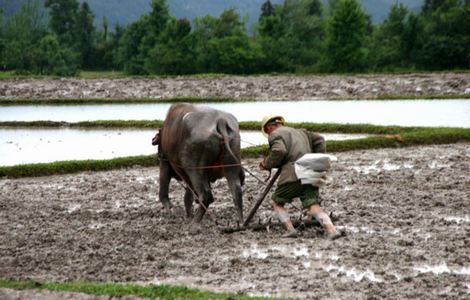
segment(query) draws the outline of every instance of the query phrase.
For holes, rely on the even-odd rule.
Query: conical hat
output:
[[[279,115],[267,115],[262,119],[261,126],[261,130],[264,136],[267,137],[269,136],[265,130],[265,126],[272,121],[278,119],[280,124],[284,125],[285,124],[285,120],[283,116]]]

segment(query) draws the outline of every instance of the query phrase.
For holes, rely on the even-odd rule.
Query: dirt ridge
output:
[[[189,76],[144,78],[92,79],[7,79],[0,80],[0,98],[18,99],[69,99],[92,98],[133,99],[152,98],[156,99],[182,97],[225,97],[237,99],[270,100],[282,100],[351,99],[387,97],[406,97],[460,95],[470,94],[470,73],[411,73],[413,74],[365,75],[328,75],[322,76],[314,75],[296,76],[292,75],[226,76],[193,77]]]

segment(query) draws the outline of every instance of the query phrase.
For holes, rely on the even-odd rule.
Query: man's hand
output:
[[[259,169],[262,170],[266,170],[265,165],[265,164],[264,160],[260,162],[259,165]]]

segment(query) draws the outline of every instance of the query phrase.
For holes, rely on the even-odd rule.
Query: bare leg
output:
[[[338,234],[336,228],[333,224],[330,218],[322,209],[319,204],[313,204],[308,208],[307,215],[314,218],[321,224],[325,231],[328,237],[333,238]]]
[[[291,221],[288,213],[284,207],[284,205],[279,204],[273,201],[272,200],[272,205],[274,210],[278,215],[279,219],[283,224],[287,230],[286,237],[293,237],[297,236],[297,232],[294,227]]]

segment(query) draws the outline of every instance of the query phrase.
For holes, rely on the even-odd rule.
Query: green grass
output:
[[[156,129],[162,126],[163,120],[102,120],[100,121],[87,121],[71,123],[66,122],[46,121],[10,121],[0,122],[0,127],[17,128],[29,128],[33,127],[44,128],[56,128],[60,127],[79,128],[154,128]],[[309,123],[305,122],[299,123],[288,123],[285,125],[297,128],[304,128],[310,131],[323,133],[376,134],[394,134],[408,132],[412,132],[429,129],[433,127],[414,127],[392,126],[384,126],[365,124],[347,124],[325,123]],[[256,121],[245,121],[239,123],[240,130],[252,130],[256,131],[260,130],[261,123]]]
[[[28,177],[44,176],[75,173],[85,171],[103,171],[121,168],[126,168],[136,166],[142,166],[147,167],[156,165],[156,159],[155,155],[144,155],[140,156],[123,157],[106,160],[81,160],[63,161],[48,163],[25,164],[13,166],[0,166],[0,177],[6,176],[15,178]]]
[[[145,285],[109,283],[82,282],[60,283],[48,282],[42,283],[34,281],[21,281],[5,279],[0,279],[0,287],[18,290],[34,289],[41,290],[47,290],[61,292],[78,292],[97,296],[106,295],[110,297],[136,296],[144,298],[157,299],[167,299],[171,300],[176,299],[236,299],[240,300],[247,299],[273,299],[275,298],[254,297],[233,293],[218,293],[191,288],[177,286],[163,285]]]
[[[86,71],[82,70],[79,74],[78,78],[89,79],[95,79],[108,78],[106,79],[113,78],[124,78],[128,76],[123,72],[121,71]]]
[[[60,121],[25,121],[27,122],[10,121],[0,122],[0,127],[7,128],[81,128],[85,129],[96,128],[117,128],[157,128],[162,126],[163,121],[159,120],[112,120],[108,121],[86,121],[71,123]]]

